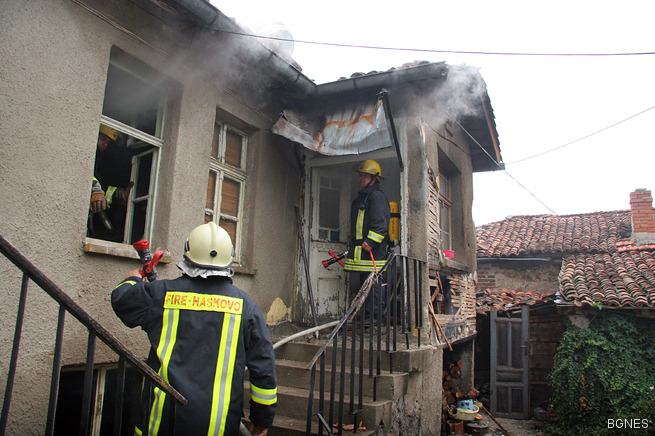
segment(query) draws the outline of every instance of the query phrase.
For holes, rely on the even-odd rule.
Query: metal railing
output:
[[[394,355],[398,350],[398,344],[404,335],[406,350],[413,345],[421,346],[420,340],[423,321],[421,310],[423,306],[423,278],[426,262],[393,253],[382,271],[376,273],[372,272],[364,282],[345,315],[335,327],[307,367],[311,372],[308,403],[306,434],[310,436],[315,417],[319,434],[333,434],[332,423],[338,427],[334,430],[341,436],[346,415],[346,401],[348,401],[348,414],[352,417],[353,431],[357,431],[358,414],[364,411],[364,401],[363,382],[365,375],[373,380],[373,401],[377,400],[377,378],[381,375],[383,353],[389,356],[389,372],[394,373]],[[373,305],[371,290],[378,292],[387,288],[383,293],[385,304]],[[315,400],[317,376],[319,399]],[[417,340],[413,343],[414,329],[418,331]],[[329,377],[329,390],[326,385],[326,377]],[[327,357],[329,345],[331,357]],[[339,382],[338,393],[336,385],[338,378]],[[350,383],[346,389],[346,378]],[[364,310],[368,305],[369,311]],[[327,363],[330,359],[329,370]]]
[[[18,268],[23,272],[13,343],[6,384],[2,412],[0,419],[0,436],[5,434],[11,402],[25,311],[28,285],[31,280],[59,304],[59,310],[48,408],[45,435],[52,435],[54,431],[61,367],[61,359],[65,316],[68,312],[87,328],[89,333],[87,345],[87,359],[85,368],[81,415],[79,435],[88,435],[91,418],[91,407],[95,350],[97,337],[119,356],[117,386],[115,399],[116,403],[113,426],[115,435],[119,435],[122,427],[126,367],[128,363],[137,369],[144,377],[145,382],[156,385],[172,399],[169,420],[169,431],[174,434],[175,405],[186,405],[187,400],[152,369],[140,360],[48,278],[3,237],[0,235],[0,252]]]

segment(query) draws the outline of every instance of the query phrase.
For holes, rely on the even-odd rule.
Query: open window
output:
[[[90,435],[130,434],[138,420],[143,377],[136,369],[129,366],[126,370],[123,392],[121,396],[122,406],[122,421],[120,430],[114,428],[117,403],[118,377],[118,370],[116,365],[97,365],[93,371],[93,383],[90,408],[91,414],[87,423]],[[81,423],[84,388],[84,369],[68,368],[63,368],[60,377],[54,431],[55,436],[64,435],[79,434],[79,427]]]
[[[144,238],[151,239],[160,155],[163,142],[161,138],[163,114],[166,97],[165,91],[152,83],[162,83],[162,77],[147,67],[114,50],[109,64],[94,170],[94,178],[99,184],[106,199],[107,207],[103,212],[90,213],[86,236],[99,240],[130,244]],[[102,131],[110,132],[106,147],[101,147]],[[94,183],[94,192],[98,188]]]
[[[217,121],[214,125],[214,133],[210,158],[210,167],[208,180],[206,204],[204,214],[204,223],[213,221],[228,232],[233,242],[235,249],[235,260],[240,259],[240,250],[243,219],[243,207],[247,174],[246,167],[247,134],[223,122]]]

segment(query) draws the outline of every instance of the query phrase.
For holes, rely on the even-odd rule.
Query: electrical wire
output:
[[[555,215],[558,215],[554,210],[547,205],[514,177],[504,168],[500,164],[497,160],[493,158],[485,148],[459,123],[455,117],[453,117],[446,109],[445,113],[454,120],[454,121],[480,148],[498,167],[503,169],[503,172],[529,194],[534,198],[547,209]]]
[[[476,51],[452,50],[424,49],[415,48],[393,47],[362,45],[301,40],[278,37],[259,35],[248,33],[231,31],[206,27],[202,27],[207,30],[246,37],[304,44],[316,45],[347,48],[356,48],[377,50],[414,52],[452,54],[508,56],[542,56],[565,57],[603,57],[626,56],[632,56],[655,55],[655,51],[647,52],[626,52],[604,53],[544,53],[522,52],[498,52]]]
[[[574,144],[595,135],[614,127],[623,123],[631,119],[641,115],[655,108],[655,106],[651,106],[651,107],[622,120],[589,134],[565,144],[546,151],[524,158],[505,164],[510,165],[514,164],[538,157],[546,154]]]

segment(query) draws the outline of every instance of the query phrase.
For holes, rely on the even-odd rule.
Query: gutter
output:
[[[431,63],[423,65],[396,69],[389,71],[364,75],[347,79],[340,80],[324,84],[316,85],[316,96],[323,96],[356,91],[371,88],[384,88],[397,83],[403,83],[439,77],[445,78],[448,74],[448,68],[445,62],[444,61],[437,63]]]
[[[318,97],[350,92],[363,89],[374,88],[381,89],[397,83],[402,83],[440,77],[446,77],[448,73],[448,68],[445,61],[404,68],[400,68],[384,72],[364,75],[356,77],[318,85],[274,51],[260,43],[261,49],[267,51],[268,59],[272,64],[273,69],[288,82],[297,85],[300,89],[303,96],[311,96]],[[218,31],[227,31],[237,33],[243,33],[243,29],[227,17],[218,9],[205,0],[169,0],[184,8],[188,11],[211,30]]]
[[[550,257],[544,257],[538,258],[540,257],[530,258],[509,258],[497,257],[495,258],[478,258],[476,263],[489,263],[497,261],[526,261],[549,262],[554,259]]]

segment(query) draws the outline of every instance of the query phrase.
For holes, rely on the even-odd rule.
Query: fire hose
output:
[[[343,267],[345,266],[343,260],[347,255],[349,251],[346,251],[338,255],[331,250],[329,250],[328,253],[331,257],[328,259],[322,261],[324,268],[328,268],[331,264],[337,263]],[[378,274],[378,270],[372,251],[369,251],[370,256],[374,267],[375,273]]]
[[[321,261],[324,267],[324,268],[328,268],[331,264],[337,263],[343,267],[344,265],[343,259],[347,256],[348,252],[348,251],[343,252],[343,253],[338,255],[336,254],[331,250],[329,250],[328,253],[331,257],[329,259]]]

